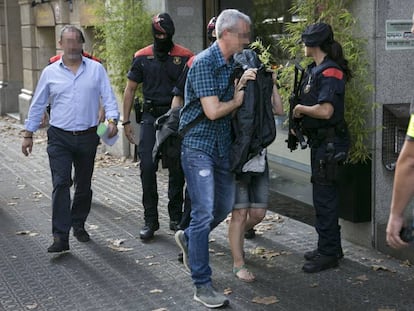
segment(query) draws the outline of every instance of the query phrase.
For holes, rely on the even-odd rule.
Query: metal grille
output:
[[[393,171],[400,152],[404,142],[409,119],[409,104],[387,104],[383,106],[383,124],[382,147],[382,158],[383,164],[387,170]]]

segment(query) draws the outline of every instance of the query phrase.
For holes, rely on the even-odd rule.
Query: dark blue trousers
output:
[[[51,171],[53,188],[52,197],[52,228],[53,236],[64,239],[68,239],[69,232],[71,227],[78,228],[83,227],[90,211],[92,198],[91,181],[94,168],[94,162],[99,139],[98,135],[94,132],[76,136],[51,126],[47,131],[48,137],[47,151],[49,158],[49,162]],[[74,169],[74,175],[73,182],[75,190],[72,203],[70,193],[72,170],[72,165]]]
[[[335,178],[327,175],[326,154],[327,146],[325,142],[321,146],[311,149],[311,164],[312,172],[313,194],[313,203],[315,210],[316,217],[315,222],[315,228],[318,234],[318,251],[324,255],[333,256],[340,252],[341,248],[340,227],[338,223],[338,193]]]
[[[140,138],[138,148],[138,153],[140,160],[141,181],[143,194],[142,199],[142,203],[144,207],[144,216],[146,224],[152,226],[158,225],[158,203],[157,180],[156,176],[157,166],[153,161],[152,153],[155,143],[155,130],[154,123],[155,119],[150,113],[144,112],[142,118],[140,133]],[[168,195],[169,200],[168,209],[170,220],[172,220],[180,222],[182,214],[183,204],[183,190],[185,182],[184,174],[180,166],[173,168],[169,168]]]

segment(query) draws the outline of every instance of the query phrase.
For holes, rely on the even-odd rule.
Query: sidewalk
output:
[[[120,159],[98,153],[93,181],[94,197],[86,228],[91,235],[92,242],[80,243],[70,236],[70,253],[52,256],[45,251],[51,242],[51,181],[46,150],[46,138],[44,130],[35,134],[33,154],[26,159],[21,152],[21,125],[10,119],[0,116],[0,310],[72,311],[153,310],[207,310],[193,299],[191,277],[177,260],[178,248],[175,243],[173,233],[168,229],[167,196],[167,176],[163,170],[159,174],[159,199],[160,228],[152,242],[142,243],[138,236],[143,222],[139,168],[128,159]],[[265,221],[258,228],[260,233],[254,240],[246,240],[246,261],[258,280],[253,283],[244,283],[236,279],[231,272],[232,261],[227,238],[227,224],[223,223],[211,233],[210,256],[215,288],[228,292],[230,303],[229,310],[348,311],[389,311],[414,310],[414,292],[413,269],[410,265],[371,250],[343,241],[345,256],[339,268],[315,274],[305,274],[300,270],[304,262],[303,253],[315,247],[316,235],[313,227],[269,211]],[[284,197],[284,204],[301,204]]]

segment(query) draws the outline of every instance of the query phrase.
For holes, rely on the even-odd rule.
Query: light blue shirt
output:
[[[25,129],[32,132],[36,131],[39,127],[49,101],[51,106],[51,110],[49,123],[53,126],[68,131],[78,131],[85,130],[98,124],[98,120],[99,104],[102,103],[107,119],[119,119],[119,112],[116,98],[111,87],[109,79],[105,69],[100,63],[82,56],[82,62],[75,75],[68,67],[66,67],[61,59],[45,67],[41,75],[32,100],[27,119],[25,121]]]

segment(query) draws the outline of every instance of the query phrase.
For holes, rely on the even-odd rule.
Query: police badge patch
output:
[[[175,56],[173,59],[173,63],[176,65],[180,65],[182,62],[181,57]]]

